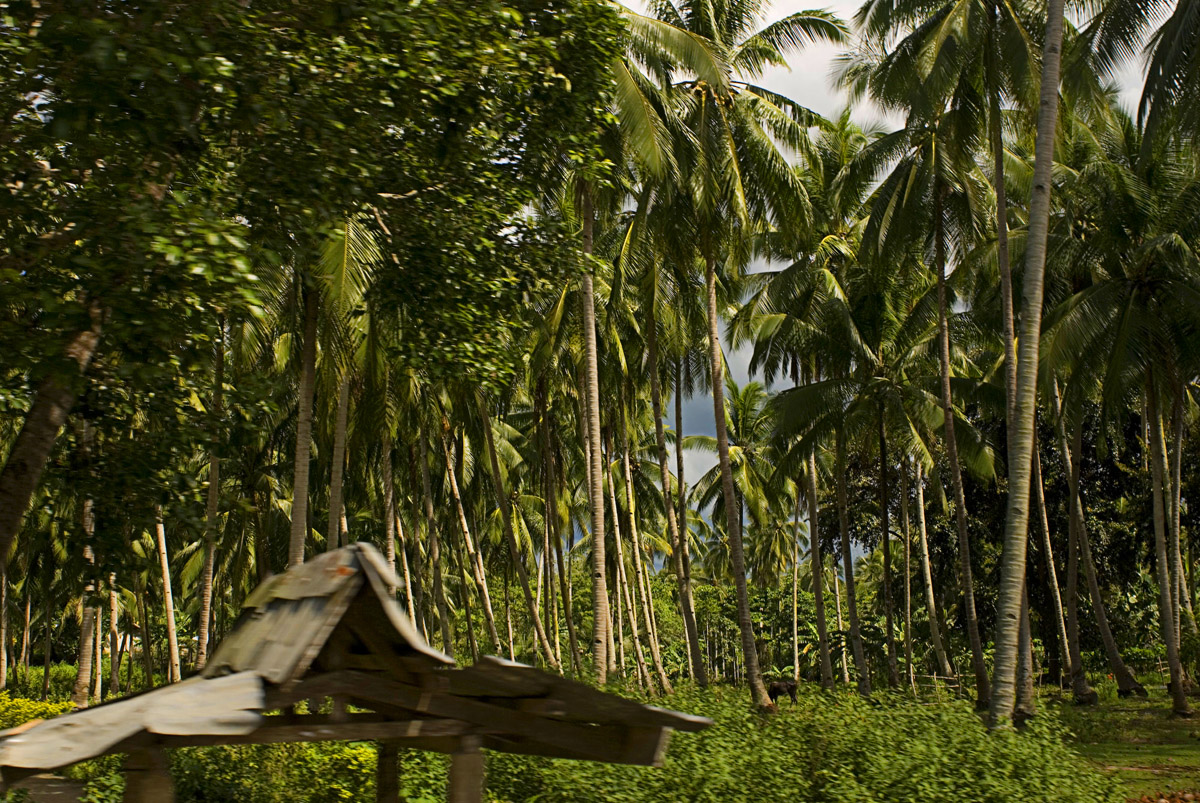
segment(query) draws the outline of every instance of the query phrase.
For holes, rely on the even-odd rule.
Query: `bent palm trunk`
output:
[[[706,263],[707,307],[710,364],[719,464],[725,507],[730,559],[737,596],[738,623],[740,632],[746,676],[754,702],[760,707],[768,707],[770,703],[761,675],[756,643],[750,611],[739,510],[735,494],[730,458],[723,386],[723,365],[718,323],[715,268],[715,260],[708,256]]]
[[[935,592],[933,582],[926,526],[923,469],[921,463],[917,461],[916,469],[917,510],[923,584],[929,622],[931,639],[941,674],[948,678],[955,678],[955,673],[946,653],[941,635]]]

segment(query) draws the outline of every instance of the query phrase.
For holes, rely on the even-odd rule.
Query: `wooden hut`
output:
[[[5,788],[27,776],[111,753],[126,754],[126,801],[165,803],[174,799],[165,748],[185,746],[346,740],[379,742],[378,801],[398,801],[397,757],[400,747],[452,754],[447,798],[456,803],[481,801],[484,776],[481,749],[627,764],[658,765],[672,730],[696,731],[712,725],[709,720],[636,703],[538,669],[492,657],[460,670],[450,658],[428,646],[391,596],[397,581],[378,552],[366,544],[356,544],[321,556],[264,582],[247,599],[241,616],[202,672],[182,682],[0,733],[0,778]],[[329,713],[299,713],[306,708]]]

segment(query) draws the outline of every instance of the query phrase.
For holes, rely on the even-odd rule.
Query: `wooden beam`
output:
[[[627,727],[576,724],[534,715],[494,702],[485,702],[417,688],[390,680],[385,677],[344,671],[345,676],[354,678],[355,693],[351,696],[369,706],[384,710],[397,709],[472,723],[484,733],[506,734],[552,745],[559,756],[616,763],[652,763],[654,757],[630,756],[626,749]]]
[[[480,748],[480,739],[474,736],[466,736],[461,740],[459,748],[452,755],[449,772],[447,797],[448,803],[482,803],[484,783],[484,758]]]
[[[388,740],[379,742],[377,748],[376,789],[376,803],[400,803],[398,774],[399,770],[399,748],[397,742]]]
[[[280,716],[281,724],[269,724],[274,717],[267,717],[267,724],[251,733],[243,735],[197,736],[178,736],[160,737],[160,742],[166,747],[200,746],[223,744],[260,744],[329,741],[363,741],[400,739],[409,740],[424,740],[463,736],[474,731],[472,724],[456,720],[431,718],[402,721],[383,720],[374,714],[349,715],[346,722],[334,722],[331,717],[319,715],[298,716],[286,719]]]
[[[125,780],[124,803],[171,803],[175,800],[173,784],[165,751],[160,748],[149,748],[129,752],[124,765]]]

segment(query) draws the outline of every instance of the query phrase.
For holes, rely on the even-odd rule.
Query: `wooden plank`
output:
[[[435,718],[401,721],[383,720],[371,715],[352,715],[348,722],[334,723],[323,717],[317,722],[305,720],[297,724],[270,724],[271,717],[267,718],[267,724],[250,734],[227,736],[191,736],[187,735],[160,737],[161,744],[168,747],[205,746],[219,744],[262,744],[330,741],[427,740],[454,738],[473,732],[474,728],[471,724],[456,720]]]
[[[253,672],[245,672],[214,679],[193,678],[173,686],[164,687],[157,695],[147,698],[142,708],[142,725],[149,732],[166,735],[189,734],[243,734],[252,731],[261,724],[265,698],[262,679]]]
[[[484,759],[480,749],[480,743],[478,737],[464,737],[459,748],[452,755],[449,771],[447,797],[448,803],[482,803],[484,783]]]
[[[487,731],[508,734],[553,745],[569,757],[627,764],[624,758],[625,728],[608,725],[584,725],[535,716],[506,706],[453,696],[444,692],[423,690],[382,677],[347,671],[344,675],[358,678],[355,695],[369,704],[394,705],[412,711],[469,722]]]
[[[125,786],[123,799],[124,803],[172,803],[175,799],[173,783],[169,771],[169,764],[164,750],[159,748],[130,751],[124,764]]]
[[[396,741],[379,741],[377,748],[376,789],[376,803],[400,803],[398,774],[399,770],[399,747]]]

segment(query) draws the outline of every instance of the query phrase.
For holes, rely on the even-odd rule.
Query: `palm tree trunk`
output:
[[[94,608],[88,604],[95,591],[95,582],[92,578],[94,566],[94,555],[90,541],[94,527],[92,499],[85,499],[83,508],[84,532],[89,541],[84,546],[84,558],[87,574],[80,612],[80,638],[77,673],[72,695],[72,702],[79,708],[87,708],[93,656],[93,640],[96,636],[95,629]]]
[[[392,439],[390,428],[385,424],[384,428],[380,461],[380,477],[383,490],[384,552],[392,578],[396,576],[397,567],[396,552],[396,538],[399,519],[395,507],[395,490],[392,469]],[[391,597],[395,597],[397,589],[388,578],[388,592]],[[411,600],[411,594],[406,582],[406,598]],[[407,564],[404,570],[407,576]]]
[[[432,590],[437,611],[444,653],[453,658],[453,641],[443,580],[441,562],[441,544],[433,506],[429,466],[428,445],[424,433],[419,433],[420,456],[419,465],[426,518],[426,530],[432,575]]]
[[[1082,428],[1076,427],[1073,444],[1067,437],[1066,425],[1056,381],[1053,388],[1054,411],[1058,421],[1064,468],[1068,478],[1070,515],[1074,523],[1079,551],[1099,631],[1113,675],[1122,694],[1134,693],[1145,697],[1146,691],[1135,679],[1122,660],[1108,621],[1094,561],[1092,557],[1080,487]]]
[[[424,574],[420,536],[420,528],[414,518],[414,533],[412,555],[412,608],[415,612],[415,624],[418,630],[427,641],[431,641],[428,630],[423,585]],[[428,531],[433,519],[431,494],[428,488],[428,471],[420,472],[420,478],[418,482],[418,454],[423,455],[427,452],[423,444],[419,454],[416,446],[410,440],[408,468],[412,487],[421,487],[425,522]],[[418,439],[424,441],[423,435]]]
[[[48,565],[43,580],[44,599],[43,604],[44,629],[43,662],[43,674],[41,694],[40,699],[43,701],[47,700],[49,693],[50,669],[51,662],[53,629],[52,620],[52,596],[50,592],[50,571]]]
[[[31,621],[32,593],[30,585],[33,579],[27,576],[25,590],[23,627],[19,660],[23,676],[22,685],[27,687],[29,679],[31,643]],[[27,688],[22,692],[28,696],[29,692]]]
[[[646,326],[647,356],[653,412],[655,424],[656,446],[669,540],[672,547],[672,562],[679,591],[679,600],[692,675],[700,687],[707,687],[707,678],[699,643],[698,632],[688,579],[684,571],[683,554],[686,548],[683,532],[677,519],[668,467],[660,383],[658,369],[657,324],[653,317],[653,305],[647,305],[651,318]]]
[[[1185,618],[1189,629],[1193,634],[1200,633],[1195,617],[1191,597],[1188,592],[1186,576],[1182,554],[1181,521],[1182,486],[1182,460],[1184,433],[1184,391],[1181,384],[1174,389],[1172,417],[1173,439],[1171,453],[1170,480],[1172,575],[1172,586],[1176,591],[1176,624],[1178,639],[1182,639],[1182,623]]]
[[[824,593],[824,563],[818,524],[817,466],[814,452],[810,452],[807,459],[807,497],[810,551],[810,562],[812,574],[816,626],[818,635],[818,657],[820,668],[822,688],[833,689],[833,674],[827,629]]]
[[[461,542],[454,542],[452,557],[458,571],[461,593],[461,597],[469,648],[474,663],[478,663],[480,656],[479,647],[475,636],[470,599],[471,593],[471,583],[467,573],[466,565]]]
[[[504,533],[531,618],[537,636],[537,640],[549,666],[556,671],[560,671],[560,664],[555,658],[534,600],[528,577],[513,530],[511,518],[510,501],[504,491],[498,458],[496,451],[490,416],[482,397],[479,397],[478,404],[482,421],[494,488],[501,515]]]
[[[1037,376],[1042,318],[1044,273],[1049,223],[1051,180],[1058,112],[1064,0],[1048,0],[1032,188],[1027,229],[1019,344],[1013,417],[1010,421],[1009,486],[995,640],[995,675],[997,690],[990,714],[991,728],[1008,727],[1014,705],[1016,645],[1019,638],[1021,601],[1025,592],[1025,580],[1032,450],[1037,399]]]
[[[120,636],[118,627],[119,613],[118,597],[116,587],[116,576],[115,572],[109,575],[109,639],[110,661],[110,688],[114,696],[120,696],[120,683],[119,672],[120,668],[119,641]],[[25,612],[28,619],[28,605]]]
[[[406,603],[410,619],[416,624],[417,620],[416,606],[414,600],[414,592],[407,552],[407,547],[402,518],[397,511],[393,511],[395,531],[399,541],[399,554],[403,575]]]
[[[851,646],[857,677],[857,687],[860,694],[865,697],[871,694],[872,689],[868,664],[866,660],[857,607],[856,590],[848,518],[848,504],[845,484],[846,464],[844,433],[839,429],[836,434],[836,489],[843,564],[847,595]]]
[[[605,571],[604,505],[600,459],[600,414],[597,339],[593,279],[589,264],[582,277],[583,333],[585,352],[585,402],[590,461],[588,497],[591,512],[593,617],[594,624],[593,645],[593,666],[596,682],[603,686],[607,679],[609,634],[605,631],[609,626],[610,618]],[[590,189],[585,182],[582,186],[583,252],[586,261],[593,251],[593,235],[594,217]]]
[[[911,526],[909,510],[908,465],[907,458],[902,458],[900,468],[900,478],[901,486],[900,493],[903,535],[904,539],[904,630],[906,670],[910,686],[915,694],[917,690],[916,678],[913,663],[913,654],[911,633],[912,627],[911,580],[912,576],[911,561]]]
[[[615,481],[611,468],[612,446],[610,437],[609,448],[610,459],[606,462],[610,500],[613,515],[617,578],[619,586],[618,613],[618,622],[624,622],[620,618],[623,608],[629,624],[639,685],[643,685],[651,691],[655,689],[646,665],[637,622],[636,604],[626,572],[623,545],[624,534],[621,530],[630,528],[630,518],[622,515],[617,502]],[[619,648],[623,651],[623,637]],[[622,655],[622,669],[624,665],[624,655]]]
[[[308,516],[309,466],[312,442],[312,412],[315,381],[316,345],[318,317],[318,290],[306,287],[302,291],[304,302],[304,324],[297,420],[297,429],[294,464],[293,500],[291,515],[288,567],[303,564],[308,532]]]
[[[1152,478],[1153,510],[1161,629],[1165,644],[1171,684],[1169,690],[1172,696],[1173,712],[1176,716],[1191,716],[1183,683],[1184,677],[1172,615],[1172,596],[1171,592],[1165,497],[1169,490],[1166,486],[1164,473],[1165,455],[1162,419],[1154,377],[1149,366],[1146,372],[1146,393],[1151,445],[1150,465]]]
[[[844,633],[844,626],[842,613],[841,594],[837,570],[838,566],[838,555],[836,549],[832,556],[833,580],[836,621],[837,628],[839,633]],[[849,686],[850,682],[849,659],[846,651],[845,640],[843,637],[840,650],[841,656],[842,684]]]
[[[467,557],[471,564],[475,582],[479,593],[489,637],[496,652],[500,651],[501,645],[495,622],[485,571],[481,556],[475,549],[468,524],[457,480],[455,467],[446,438],[445,429],[448,425],[443,419],[443,434],[441,439],[449,486],[456,511],[461,534],[466,547]]]
[[[1027,589],[1022,604],[1018,646],[1018,653],[1016,687],[1016,696],[1014,708],[1014,722],[1021,724],[1036,715],[1036,694],[1034,686],[1033,648]]]
[[[1044,488],[1041,470],[1041,459],[1037,449],[1037,442],[1035,437],[1032,482],[1035,502],[1037,503],[1043,538],[1042,544],[1047,575],[1047,580],[1053,611],[1056,634],[1062,656],[1063,664],[1069,667],[1071,662],[1068,653],[1068,640],[1061,595],[1057,577],[1057,572],[1044,494]]]
[[[558,490],[560,482],[559,465],[552,443],[555,430],[549,409],[547,411],[544,444],[544,461],[547,477],[547,499],[549,503],[549,516],[551,524],[551,536],[554,546],[565,619],[567,626],[569,647],[574,671],[578,676],[583,674],[583,663],[573,613],[573,589],[563,556],[558,503]]]
[[[641,598],[642,617],[646,628],[647,639],[652,663],[660,685],[665,693],[672,694],[673,690],[662,663],[661,654],[654,627],[652,607],[643,570],[642,559],[643,551],[636,519],[636,509],[634,501],[632,467],[630,455],[629,434],[626,410],[622,402],[620,413],[621,425],[622,464],[624,479],[624,494],[631,541],[631,563],[634,567],[636,586]]]
[[[939,352],[941,372],[941,400],[944,418],[944,436],[947,460],[950,469],[955,505],[955,513],[959,544],[960,574],[964,605],[964,614],[970,645],[976,685],[976,708],[986,709],[990,699],[990,689],[975,603],[966,507],[961,468],[957,450],[954,409],[951,388],[950,346],[947,306],[943,190],[940,185],[935,191],[935,238],[937,279]],[[1008,709],[1013,706],[1009,700]]]
[[[935,591],[933,582],[926,523],[923,472],[923,467],[920,462],[916,462],[917,511],[921,566],[925,597],[930,629],[930,636],[941,674],[948,678],[956,678],[955,671],[947,656],[941,634]]]
[[[1069,517],[1068,552],[1066,588],[1066,614],[1067,646],[1072,687],[1076,703],[1093,705],[1098,702],[1098,695],[1088,682],[1085,669],[1083,665],[1079,637],[1078,603],[1079,543],[1077,520],[1073,513]]]
[[[172,587],[164,526],[161,507],[156,507],[155,514],[156,541],[160,566],[168,644],[169,670],[168,683],[175,683],[181,681],[179,652]]]
[[[103,702],[102,664],[103,658],[103,639],[101,635],[103,628],[103,608],[97,604],[94,611],[95,635],[93,639],[93,653],[91,687],[93,696],[97,703]],[[7,618],[6,609],[0,614],[0,627],[4,632],[3,643],[7,644]]]
[[[706,261],[707,308],[710,366],[719,463],[725,505],[730,557],[737,596],[737,611],[746,675],[754,702],[764,708],[771,705],[762,680],[750,610],[741,527],[730,462],[723,383],[724,370],[718,321],[715,267],[715,261],[710,255]]]
[[[887,446],[884,414],[881,406],[879,413],[878,427],[879,443],[879,501],[881,520],[881,545],[883,552],[883,590],[885,614],[885,634],[887,645],[888,685],[894,689],[900,685],[894,630],[893,601],[891,575],[890,530],[889,501],[890,497],[887,467]]]
[[[213,575],[217,537],[220,491],[220,459],[215,449],[209,454],[209,472],[206,505],[205,532],[205,554],[200,581],[200,603],[197,622],[197,669],[203,668],[207,661],[209,634],[209,623],[211,616]],[[224,339],[225,319],[221,316],[219,324],[219,332],[215,348],[214,386],[212,400],[212,411],[215,422],[219,420],[222,413],[225,352]],[[220,435],[219,429],[213,435]]]
[[[802,502],[801,494],[797,492],[794,520],[795,529],[793,534],[792,575],[792,598],[791,602],[792,626],[792,645],[793,679],[798,682],[800,678],[798,624],[799,561],[800,557],[799,536],[799,526]]]
[[[331,476],[326,543],[326,551],[332,551],[344,545],[346,539],[341,533],[341,523],[343,516],[343,477],[344,473],[350,391],[350,381],[349,370],[344,370],[338,385],[338,395],[331,463]]]

